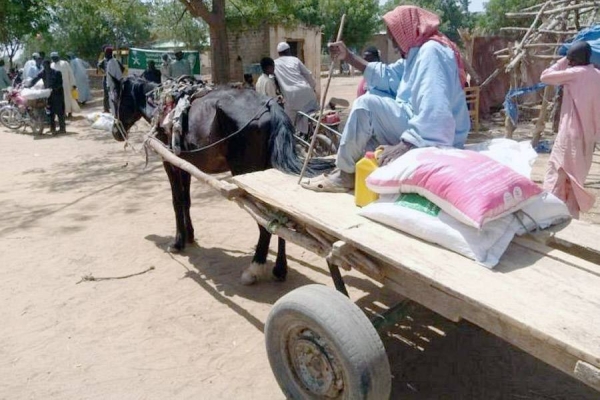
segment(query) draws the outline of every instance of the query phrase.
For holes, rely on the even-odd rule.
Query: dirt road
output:
[[[90,129],[84,119],[68,124],[68,135],[36,139],[0,127],[0,399],[283,399],[269,367],[263,341],[264,322],[272,304],[283,294],[302,285],[316,282],[331,285],[323,260],[297,247],[290,246],[290,274],[286,283],[266,283],[246,288],[238,282],[242,270],[249,262],[258,235],[254,221],[243,211],[205,186],[193,184],[193,214],[198,244],[179,256],[164,251],[175,230],[168,181],[156,156],[144,170],[144,156],[127,151],[108,134]],[[394,376],[392,399],[598,399],[598,393],[468,323],[451,323],[415,304],[408,316],[384,336]],[[352,298],[362,307],[377,311],[399,299],[363,276],[352,273],[347,278]],[[335,78],[330,93],[351,99],[357,78]],[[144,127],[140,125],[132,136],[138,147]]]

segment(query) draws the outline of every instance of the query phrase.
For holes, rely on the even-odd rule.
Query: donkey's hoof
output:
[[[265,278],[267,274],[266,269],[266,264],[253,263],[242,273],[241,280],[242,285],[252,285]]]
[[[176,242],[172,242],[167,248],[167,252],[175,254],[180,253],[184,250],[184,246]]]

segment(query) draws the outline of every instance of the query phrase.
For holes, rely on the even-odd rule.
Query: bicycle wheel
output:
[[[19,129],[23,124],[23,120],[22,116],[20,112],[16,107],[9,105],[10,106],[5,106],[0,109],[0,123],[4,126],[10,129]]]

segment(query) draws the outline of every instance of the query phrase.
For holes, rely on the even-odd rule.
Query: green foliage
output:
[[[141,0],[116,1],[110,0],[46,0],[50,3],[48,13],[52,18],[50,27],[45,33],[28,36],[27,43],[28,52],[42,50],[46,52],[57,51],[63,55],[72,50],[80,57],[91,61],[95,60],[102,49],[103,45],[109,44],[118,48],[133,46],[144,46],[151,41],[150,27],[151,21],[149,4]]]
[[[339,27],[339,25],[342,14],[346,13],[346,21],[343,32],[343,40],[349,47],[358,48],[363,47],[380,26],[379,9],[378,1],[374,0],[321,0],[320,5],[320,14],[322,18],[321,22],[323,26],[323,43],[335,40]]]
[[[522,9],[543,2],[538,0],[489,0],[485,7],[485,13],[477,24],[488,34],[500,34],[500,27],[515,26],[530,26],[534,18],[509,19],[505,16],[505,13],[518,11]]]
[[[460,39],[457,29],[461,28],[470,28],[474,26],[474,19],[468,10],[469,0],[416,0],[412,1],[408,0],[389,0],[382,8],[383,13],[391,10],[399,5],[415,5],[435,13],[440,17],[441,22],[440,31],[454,41],[459,43]]]
[[[46,1],[42,0],[0,0],[0,51],[8,56],[11,61],[17,51],[23,47],[23,42],[27,35],[34,31],[39,31],[47,28],[50,20],[49,16],[45,9],[46,5]]]
[[[202,50],[207,44],[208,32],[208,28],[205,22],[200,19],[194,19],[179,1],[165,0],[152,0],[152,36],[157,41],[175,41],[185,43],[186,47],[190,49]]]

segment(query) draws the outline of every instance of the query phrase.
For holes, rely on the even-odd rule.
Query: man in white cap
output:
[[[58,52],[53,52],[49,55],[52,61],[51,68],[62,73],[62,77],[63,91],[65,107],[65,113],[69,119],[71,118],[73,112],[80,112],[80,108],[76,100],[72,96],[72,90],[76,88],[76,82],[74,74],[69,62],[60,59]]]
[[[277,46],[277,51],[280,57],[275,60],[275,75],[285,100],[285,111],[295,125],[297,131],[303,133],[307,133],[308,129],[308,121],[304,118],[298,118],[298,111],[307,112],[311,112],[317,110],[319,106],[315,91],[316,83],[311,73],[301,61],[296,57],[292,56],[289,44],[285,42],[280,42]]]

